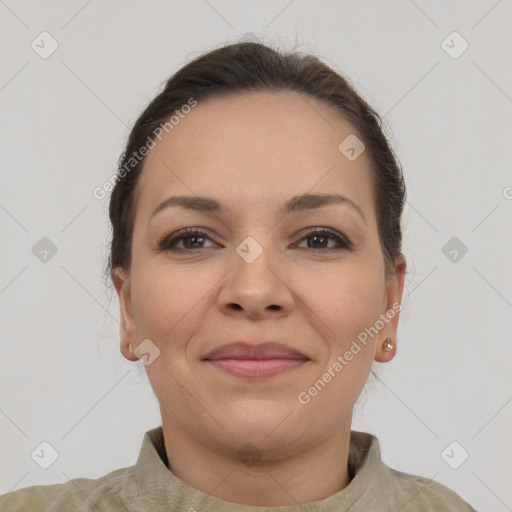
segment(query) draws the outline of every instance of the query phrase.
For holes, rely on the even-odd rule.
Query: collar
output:
[[[231,512],[260,512],[274,509],[284,512],[293,512],[299,509],[303,512],[327,512],[331,510],[347,510],[355,504],[364,506],[364,502],[379,494],[383,475],[389,468],[382,462],[379,443],[376,437],[370,434],[351,430],[350,437],[348,467],[352,480],[346,488],[324,499],[301,505],[294,505],[278,507],[261,507],[237,504],[225,501],[198,490],[189,485],[174,475],[168,465],[162,426],[146,432],[138,458],[134,467],[137,484],[137,498],[131,504],[143,505],[144,509],[160,512],[172,510],[178,512],[192,512],[201,510]]]

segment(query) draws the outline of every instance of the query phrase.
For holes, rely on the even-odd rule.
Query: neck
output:
[[[235,454],[226,454],[222,449],[216,450],[211,443],[203,442],[193,437],[188,430],[180,427],[162,417],[162,421],[166,450],[170,469],[179,478],[194,488],[225,501],[246,505],[269,507],[303,504],[323,499],[345,488],[351,482],[348,470],[348,452],[350,437],[350,418],[347,426],[338,430],[333,436],[326,438],[307,450],[299,450],[284,457],[270,458],[262,452],[261,458],[247,459],[242,462]]]

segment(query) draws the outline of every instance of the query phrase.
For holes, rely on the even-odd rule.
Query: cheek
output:
[[[359,333],[375,323],[379,316],[383,293],[383,288],[376,276],[367,267],[347,266],[341,266],[324,273],[301,272],[301,277],[293,280],[296,284],[296,291],[300,298],[314,314],[310,318],[317,323],[319,327],[323,325],[322,332],[332,341],[333,349],[344,350]]]
[[[139,270],[133,273],[132,291],[133,295],[134,310],[139,336],[151,339],[162,349],[167,347],[167,340],[172,339],[174,348],[179,346],[188,339],[187,334],[192,334],[192,330],[196,330],[200,323],[201,310],[214,281],[213,277],[192,269],[177,268],[160,262],[159,264],[139,266]]]
[[[320,357],[320,365],[316,378],[301,389],[302,393],[298,398],[302,405],[306,399],[312,413],[310,417],[325,416],[325,410],[330,408],[331,412],[325,426],[333,425],[341,421],[354,404],[364,387],[373,363],[375,338],[368,334],[379,318],[383,289],[370,272],[353,268],[349,270],[333,272],[330,276],[304,276],[300,284],[303,290],[309,290],[302,299],[316,312],[311,317],[315,323],[315,330],[322,330],[325,342],[324,357]]]

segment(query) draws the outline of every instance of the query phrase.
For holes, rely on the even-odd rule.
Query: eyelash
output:
[[[199,237],[203,239],[211,240],[207,233],[197,228],[183,228],[168,236],[163,237],[158,244],[158,252],[168,251],[186,253],[196,253],[204,248],[192,249],[178,249],[175,247],[178,242],[188,238]],[[324,236],[336,241],[339,247],[321,248],[306,248],[307,250],[324,252],[328,252],[340,250],[353,250],[353,246],[347,238],[332,229],[324,228],[315,228],[304,235],[299,241],[300,242],[313,236],[318,235]]]

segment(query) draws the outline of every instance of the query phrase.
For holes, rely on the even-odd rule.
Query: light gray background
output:
[[[512,511],[511,467],[512,383],[511,371],[512,245],[512,184],[511,161],[512,104],[511,39],[512,4],[510,0],[436,1],[239,1],[218,0],[168,1],[71,1],[65,2],[0,0],[0,115],[1,166],[0,213],[1,230],[0,291],[1,333],[0,370],[0,494],[30,485],[63,482],[76,477],[95,478],[135,462],[144,432],[160,424],[159,410],[140,363],[129,363],[118,352],[118,301],[105,287],[101,279],[109,238],[107,200],[97,201],[91,192],[112,175],[132,122],[168,76],[199,54],[252,32],[268,43],[313,52],[353,80],[360,93],[383,115],[408,184],[404,248],[409,265],[398,340],[398,355],[391,363],[379,366],[382,380],[369,389],[355,416],[353,428],[378,435],[385,463],[402,471],[432,478],[452,488],[479,510]],[[32,460],[31,453],[44,440],[60,453],[54,464],[44,471]],[[60,46],[48,59],[42,59],[30,46],[43,30],[49,32]],[[458,469],[452,469],[440,454],[454,440],[470,454]],[[469,48],[455,60],[440,45],[455,30],[469,43]],[[47,237],[59,248],[57,254],[44,264],[31,251],[40,238]],[[454,236],[466,245],[469,251],[455,263],[444,255],[441,248]]]

